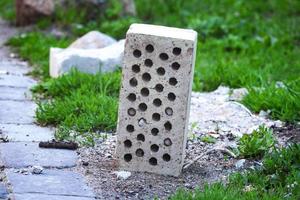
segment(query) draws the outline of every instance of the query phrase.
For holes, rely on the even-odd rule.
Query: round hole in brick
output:
[[[131,78],[129,82],[132,87],[133,87],[137,86],[138,82],[136,78]]]
[[[171,116],[173,115],[173,109],[169,107],[168,106],[165,110],[166,115]]]
[[[149,164],[155,166],[157,165],[157,159],[153,157],[149,159]]]
[[[133,132],[134,130],[134,126],[132,125],[127,125],[126,130],[129,132]]]
[[[162,67],[160,67],[157,69],[157,73],[162,76],[163,75],[165,74],[165,69]]]
[[[173,93],[169,93],[168,95],[168,99],[171,101],[175,101],[176,97],[177,96]]]
[[[164,126],[167,131],[170,131],[172,129],[172,125],[169,121],[165,123]]]
[[[162,92],[164,88],[162,84],[158,84],[155,86],[155,90],[158,92]]]
[[[157,98],[153,100],[153,104],[158,107],[162,105],[162,101],[159,99]]]
[[[153,65],[153,63],[151,59],[146,59],[144,62],[145,66],[150,67],[154,66]]]
[[[163,156],[163,160],[167,162],[171,160],[171,156],[168,154],[164,154]]]
[[[176,78],[173,77],[169,79],[169,84],[174,86],[177,85],[178,82]]]
[[[135,116],[136,112],[137,111],[133,108],[129,108],[128,111],[128,115],[133,116]]]
[[[152,144],[150,148],[152,150],[150,151],[157,152],[159,151],[159,146],[155,144]]]
[[[132,66],[132,71],[136,73],[140,72],[140,66],[135,64],[135,65]]]
[[[154,49],[153,45],[149,44],[148,44],[145,49],[146,49],[147,52],[151,53],[155,50]]]
[[[127,140],[124,141],[124,146],[128,148],[130,148],[132,146],[132,142],[131,141],[127,139]]]
[[[181,48],[177,47],[173,48],[173,54],[176,55],[180,55],[181,53]]]
[[[130,154],[126,154],[124,155],[124,159],[126,162],[130,162],[132,159],[132,155]]]
[[[150,94],[149,89],[145,88],[142,88],[141,91],[142,96],[146,96],[144,97],[149,96],[149,92]]]
[[[134,101],[136,100],[136,95],[134,93],[130,93],[127,97],[128,100],[133,102]]]
[[[172,142],[170,138],[166,138],[164,141],[164,145],[167,146],[171,146],[172,144]]]
[[[153,128],[151,131],[151,133],[153,136],[157,136],[159,132],[159,131],[157,128]]]
[[[149,73],[145,73],[142,75],[142,79],[147,82],[149,82],[151,79],[151,75]]]
[[[141,51],[137,49],[133,51],[134,58],[135,57],[137,58],[141,57]]]
[[[161,60],[168,60],[169,57],[168,54],[164,53],[161,53],[159,56]]]
[[[139,148],[139,149],[136,150],[136,156],[139,157],[143,157],[144,155],[144,151],[143,150]]]
[[[137,136],[137,140],[140,141],[144,142],[145,140],[145,136],[142,134],[138,134]]]
[[[161,117],[159,113],[155,113],[152,115],[152,119],[155,121],[160,121],[160,119]]]
[[[139,110],[144,111],[148,110],[147,109],[147,105],[144,103],[140,103],[138,107],[139,107]]]
[[[173,68],[171,69],[178,70],[180,68],[180,64],[178,62],[174,62],[175,63],[172,63],[171,67]]]

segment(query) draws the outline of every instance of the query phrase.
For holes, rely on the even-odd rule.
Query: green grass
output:
[[[261,126],[256,130],[255,130],[250,134],[244,134],[239,140],[238,152],[240,157],[241,156],[247,158],[259,158],[263,157],[265,153],[266,153],[274,148],[275,142],[275,137],[274,139],[272,130],[267,128],[263,126]]]
[[[254,200],[258,199],[265,200],[280,200],[284,199],[293,200],[298,200],[300,197],[300,144],[295,144],[285,149],[278,150],[266,155],[263,161],[263,166],[261,169],[257,169],[240,173],[236,173],[231,175],[227,184],[225,184],[218,182],[210,185],[206,185],[201,189],[197,189],[193,191],[181,189],[176,192],[176,193],[169,198],[172,200],[237,200],[235,199],[244,200]]]
[[[38,103],[38,107],[36,113],[37,122],[43,126],[50,125],[54,125],[58,127],[56,137],[61,140],[74,140],[79,141],[82,143],[92,145],[93,143],[94,132],[101,130],[106,131],[113,131],[116,127],[118,102],[118,97],[120,85],[120,72],[109,73],[104,75],[99,74],[93,75],[84,74],[73,70],[70,74],[62,76],[56,79],[51,79],[36,86],[32,89],[35,94]]]
[[[33,70],[31,74],[36,77],[43,79],[49,78],[49,55],[50,47],[60,47],[62,48],[67,47],[70,42],[70,38],[57,38],[51,35],[47,35],[46,33],[38,32],[32,32],[28,33],[24,33],[18,36],[12,38],[6,43],[15,48],[21,57],[22,58],[29,61],[33,66]]]
[[[14,2],[16,1],[12,0],[1,0],[0,3],[0,17],[6,20],[13,21],[15,18],[15,12],[14,5],[15,7]]]

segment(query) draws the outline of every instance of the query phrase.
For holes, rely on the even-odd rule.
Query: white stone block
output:
[[[123,56],[124,48],[124,44],[125,40],[120,40],[120,41],[104,48],[98,49],[79,49],[67,48],[69,49],[51,48],[50,51],[50,76],[55,78],[65,73],[68,73],[73,67],[77,69],[82,72],[93,74],[100,72],[110,72],[114,71],[121,66]]]
[[[195,56],[197,44],[197,33],[192,30],[181,29],[150,25],[138,24],[133,24],[127,32],[124,56],[122,80],[122,85],[120,95],[119,115],[117,131],[117,146],[116,153],[120,168],[129,171],[143,171],[176,176],[180,174],[184,162],[188,122]]]

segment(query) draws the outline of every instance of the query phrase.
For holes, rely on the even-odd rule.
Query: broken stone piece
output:
[[[117,171],[113,173],[116,174],[118,179],[126,180],[127,179],[131,176],[131,172],[125,171]]]
[[[100,72],[102,73],[115,71],[121,65],[123,56],[124,46],[124,40],[120,40],[120,41],[104,48],[98,49],[79,49],[67,48],[69,49],[51,48],[50,51],[50,76],[55,78],[61,75],[69,72],[72,68],[76,68],[78,70],[82,72],[93,74]]]
[[[107,35],[97,31],[91,31],[75,41],[67,48],[87,49],[98,49],[103,48],[107,46],[111,45],[117,42],[115,39]]]

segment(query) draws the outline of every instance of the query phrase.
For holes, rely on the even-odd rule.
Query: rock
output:
[[[235,167],[238,169],[244,168],[243,167],[246,161],[245,159],[241,159],[239,160],[235,163]]]
[[[109,36],[100,32],[96,31],[91,31],[75,41],[67,48],[87,49],[96,49],[103,48],[107,46],[111,45],[117,42],[116,40]]]
[[[43,167],[39,166],[33,166],[31,170],[32,172],[32,174],[42,174],[43,170],[44,170]]]
[[[245,96],[248,94],[248,90],[245,88],[238,88],[240,89],[236,89],[232,90],[232,92],[229,96],[229,100],[232,101],[241,101],[244,97]]]
[[[116,70],[122,63],[123,54],[124,48],[124,41],[126,40],[121,40],[121,41],[101,49],[81,49],[67,48],[69,49],[51,48],[50,51],[50,77],[57,77],[61,75],[69,72],[72,68],[76,68],[78,70],[82,72],[93,74],[100,72],[111,72]]]
[[[54,4],[53,0],[16,0],[16,23],[17,25],[22,26],[30,24],[37,21],[40,17],[46,16],[50,16],[54,11]]]
[[[131,172],[125,171],[117,171],[113,173],[116,174],[118,179],[123,179],[124,180],[128,179],[131,175]]]
[[[266,118],[268,117],[271,112],[270,110],[264,111],[265,110],[261,110],[258,115],[261,117]]]

